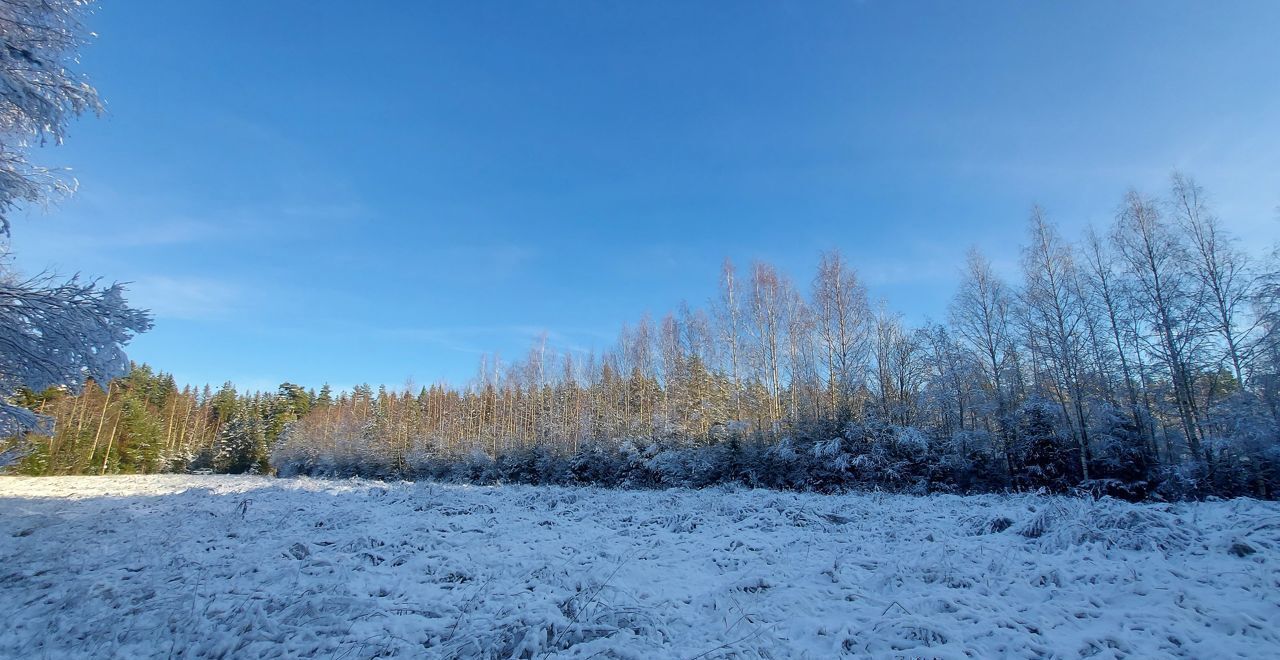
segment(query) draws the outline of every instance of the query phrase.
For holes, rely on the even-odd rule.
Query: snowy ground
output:
[[[1249,501],[1160,506],[1031,497],[827,496],[755,491],[639,492],[523,487],[494,488],[208,476],[0,478],[0,611],[7,615],[0,637],[0,657],[401,657],[588,658],[978,657],[1151,658],[1280,657],[1280,505]]]

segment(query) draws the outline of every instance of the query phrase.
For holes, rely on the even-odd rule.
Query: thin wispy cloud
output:
[[[150,310],[157,319],[212,320],[225,318],[231,314],[241,299],[241,292],[237,287],[227,282],[208,278],[186,277],[152,276],[137,279],[127,285],[128,298],[135,306]]]
[[[454,351],[478,355],[503,353],[505,348],[514,351],[518,356],[545,339],[549,349],[559,352],[584,353],[590,351],[591,340],[609,341],[616,336],[596,330],[579,328],[565,329],[553,329],[547,326],[526,324],[470,325],[468,326],[404,328],[373,328],[369,330],[371,336],[405,342],[421,342]]]

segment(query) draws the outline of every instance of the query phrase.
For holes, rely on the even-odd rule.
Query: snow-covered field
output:
[[[608,658],[963,657],[1157,658],[1280,657],[1280,505],[1250,501],[1148,506],[1054,498],[856,495],[838,496],[727,490],[642,492],[526,487],[471,487],[221,476],[156,476],[150,477],[0,478],[0,611],[6,614],[0,640],[2,657],[376,657]]]

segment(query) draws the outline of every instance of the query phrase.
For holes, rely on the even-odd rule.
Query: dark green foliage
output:
[[[125,399],[119,424],[120,432],[108,465],[107,472],[142,473],[150,473],[159,471],[162,463],[164,432],[158,417],[153,415],[144,396],[131,397]]]
[[[1100,416],[1105,416],[1104,422],[1098,426],[1093,434],[1095,444],[1090,465],[1091,482],[1085,486],[1096,495],[1105,495],[1131,501],[1141,501],[1148,498],[1157,484],[1158,464],[1140,428],[1127,416],[1104,410],[1100,412]]]
[[[106,390],[90,383],[77,396],[55,387],[40,393],[22,392],[18,400],[33,411],[49,414],[57,420],[53,435],[12,438],[0,443],[0,449],[20,449],[22,456],[8,471],[28,475],[146,473],[196,470],[271,473],[270,457],[271,445],[288,426],[315,408],[316,398],[300,386],[284,382],[276,393],[241,394],[228,382],[214,394],[207,386],[201,395],[191,388],[178,389],[172,375],[136,364],[128,375],[112,381]]]
[[[241,399],[225,420],[218,436],[213,455],[213,467],[216,471],[235,474],[242,473],[266,473],[270,471],[267,442],[263,423],[254,405]]]

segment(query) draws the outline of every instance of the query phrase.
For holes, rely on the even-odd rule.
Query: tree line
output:
[[[912,327],[883,303],[873,303],[854,267],[838,252],[824,253],[812,278],[798,283],[766,262],[721,267],[717,296],[704,307],[682,306],[658,319],[648,315],[622,328],[615,345],[601,352],[559,351],[539,340],[520,361],[483,357],[476,379],[464,386],[434,385],[418,390],[357,387],[351,393],[309,392],[288,383],[272,394],[237,395],[228,385],[216,394],[151,384],[149,371],[137,370],[112,388],[59,398],[50,411],[59,429],[49,441],[46,470],[52,472],[189,469],[502,481],[701,486],[726,481],[791,488],[889,487],[925,490],[1090,489],[1129,497],[1227,495],[1274,497],[1280,477],[1280,333],[1280,276],[1274,259],[1251,258],[1213,212],[1201,186],[1177,172],[1161,198],[1128,191],[1111,225],[1068,241],[1041,208],[1031,210],[1021,251],[1020,273],[1006,277],[979,251],[970,251],[946,319]],[[109,422],[121,437],[98,433]],[[153,429],[138,409],[157,416]]]

